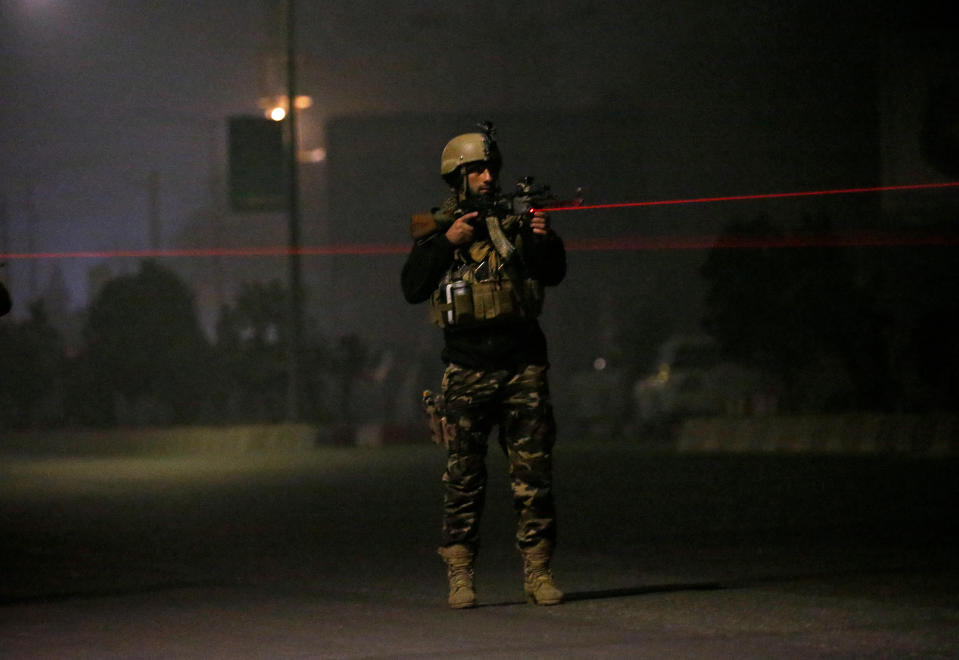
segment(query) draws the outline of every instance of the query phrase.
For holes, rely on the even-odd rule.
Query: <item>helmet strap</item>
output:
[[[457,196],[458,200],[463,201],[470,197],[470,192],[469,188],[468,177],[465,171],[465,165],[460,165],[457,171],[458,182],[457,191]]]

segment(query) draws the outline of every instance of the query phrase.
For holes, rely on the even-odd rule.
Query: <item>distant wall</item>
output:
[[[832,416],[705,418],[687,420],[674,438],[666,442],[658,441],[649,449],[669,453],[751,453],[859,455],[895,454],[922,457],[959,456],[959,415],[892,415],[851,414]],[[423,444],[431,442],[424,422],[408,424],[368,424],[315,426],[304,424],[251,425],[245,426],[13,432],[0,435],[0,454],[30,456],[171,455],[309,451],[318,446],[374,448],[408,444]],[[643,436],[628,439],[617,436],[611,439],[635,442],[643,448]],[[560,442],[578,442],[572,435],[566,435],[560,427]]]
[[[849,414],[787,417],[710,418],[686,420],[675,443],[679,452],[702,452],[862,454],[901,454],[921,456],[959,455],[959,415],[893,415]]]
[[[94,430],[54,430],[17,432],[0,434],[0,452],[8,454],[81,456],[88,455],[173,455],[177,454],[307,450],[315,446],[317,429],[307,424],[276,424],[220,427],[130,428]]]

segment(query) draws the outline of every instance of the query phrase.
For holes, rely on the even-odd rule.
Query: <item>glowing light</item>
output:
[[[326,150],[322,148],[312,148],[314,149],[300,150],[299,153],[299,162],[306,163],[317,163],[324,162],[326,158]]]
[[[276,121],[282,121],[287,115],[289,108],[287,96],[282,95],[278,96],[273,96],[263,97],[259,99],[259,105],[263,109],[265,116]],[[313,106],[313,98],[308,95],[296,95],[294,102],[294,108],[298,110],[305,110]]]
[[[658,384],[664,384],[668,382],[670,378],[671,374],[671,368],[669,364],[663,363],[659,365],[655,379]]]

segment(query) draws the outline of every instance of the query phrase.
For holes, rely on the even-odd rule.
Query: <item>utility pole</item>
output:
[[[154,251],[161,249],[161,223],[159,209],[159,190],[160,184],[158,171],[151,170],[147,182],[148,210],[148,230],[149,250]]]
[[[0,190],[0,268],[6,267],[6,263],[3,260],[3,255],[10,252],[8,221],[8,215],[7,198]],[[6,269],[0,270],[0,275],[7,274],[6,278],[0,278],[0,282],[6,281],[9,285],[10,279]]]
[[[10,251],[9,246],[9,241],[7,207],[6,197],[0,192],[0,255]]]
[[[300,267],[300,222],[298,170],[298,145],[295,102],[296,96],[295,0],[286,0],[287,82],[287,101],[288,113],[286,117],[288,150],[288,218],[289,314],[287,370],[288,374],[287,401],[287,421],[296,422],[300,420],[300,370],[299,366],[302,320],[302,291]]]
[[[28,300],[35,301],[39,295],[39,285],[38,260],[33,256],[37,249],[37,236],[39,220],[36,198],[36,184],[31,180],[27,185],[27,251],[31,256],[28,266],[28,281],[27,285],[28,295]]]

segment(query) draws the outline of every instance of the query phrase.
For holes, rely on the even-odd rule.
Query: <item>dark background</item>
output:
[[[408,244],[407,217],[438,203],[445,191],[436,169],[445,141],[487,119],[495,121],[506,160],[503,185],[532,174],[564,197],[581,185],[590,204],[955,182],[959,179],[956,24],[922,2],[485,2],[346,0],[297,3],[298,87],[314,104],[300,113],[301,147],[314,158],[301,169],[304,306],[301,418],[317,427],[282,436],[287,409],[287,217],[282,213],[236,213],[228,205],[227,127],[230,116],[263,114],[262,99],[283,93],[283,22],[280,1],[0,0],[0,273],[17,305],[0,323],[0,621],[7,654],[212,657],[498,655],[701,657],[956,656],[955,447],[959,362],[954,187],[705,203],[553,214],[569,248],[569,278],[549,294],[543,320],[550,342],[560,436],[555,464],[562,539],[554,567],[570,602],[557,609],[522,605],[502,458],[491,451],[491,489],[479,575],[482,607],[464,618],[448,611],[437,543],[443,452],[425,443],[417,395],[439,377],[439,332],[401,298],[398,275]],[[315,447],[318,440],[417,440],[418,447]],[[382,430],[388,421],[409,435],[338,434],[338,426]]]
[[[587,1],[461,5],[371,1],[297,4],[298,90],[314,100],[300,115],[300,147],[322,157],[301,167],[303,244],[321,253],[303,258],[307,324],[305,414],[312,419],[414,420],[416,391],[436,378],[440,334],[424,322],[425,310],[404,304],[397,289],[409,215],[435,205],[446,191],[435,170],[445,141],[486,118],[495,121],[506,160],[503,185],[532,174],[562,197],[582,187],[589,203],[676,199],[948,182],[956,178],[956,49],[946,14],[921,3],[610,3]],[[209,255],[210,248],[244,249],[286,245],[285,214],[233,212],[227,202],[226,124],[230,116],[262,114],[261,99],[284,93],[282,3],[265,0],[173,4],[4,0],[0,6],[3,163],[0,172],[2,278],[14,292],[15,314],[3,321],[8,354],[37,356],[12,374],[50,373],[33,390],[60,393],[44,402],[11,385],[4,395],[5,423],[17,426],[282,418],[285,258]],[[655,370],[663,341],[710,330],[728,358],[788,381],[775,392],[781,410],[931,411],[949,406],[955,382],[953,229],[957,200],[954,188],[715,203],[555,215],[555,226],[570,243],[570,277],[550,298],[545,317],[558,382],[614,379],[628,400],[634,381]],[[893,237],[881,248],[709,250],[709,240],[729,232],[814,237],[879,231]],[[165,370],[137,354],[143,353],[203,366],[143,379],[141,373]],[[227,374],[228,387],[194,406],[210,374]],[[637,239],[666,236],[665,249],[635,249]],[[152,310],[156,317],[135,320],[109,310]],[[918,233],[925,237],[917,247],[890,247]],[[115,284],[98,312],[91,309],[110,281]],[[202,251],[194,256],[162,256],[169,249]],[[597,358],[611,369],[594,375]]]

